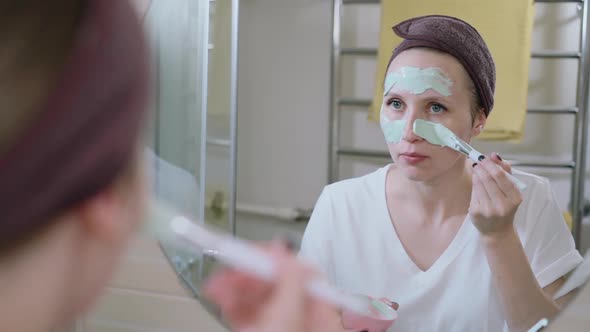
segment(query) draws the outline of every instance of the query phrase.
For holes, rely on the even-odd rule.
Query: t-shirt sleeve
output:
[[[529,230],[529,236],[524,244],[525,252],[529,260],[532,269],[541,287],[545,287],[566,274],[576,267],[583,259],[576,249],[573,238],[568,228],[549,182],[546,179],[542,184],[536,188],[538,196],[531,202],[532,206],[532,211],[539,211],[530,214],[533,219],[526,222],[533,228]]]
[[[304,260],[313,264],[324,274],[331,277],[333,271],[331,259],[332,241],[330,234],[333,216],[332,205],[328,189],[326,186],[317,201],[310,219],[303,235],[299,257],[303,258]]]

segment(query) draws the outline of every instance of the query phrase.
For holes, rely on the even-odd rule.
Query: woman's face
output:
[[[473,119],[471,114],[472,104],[471,82],[467,73],[461,64],[453,56],[424,48],[413,48],[400,53],[389,66],[386,78],[386,89],[392,88],[384,94],[381,117],[388,121],[405,120],[400,142],[388,143],[388,149],[396,166],[410,179],[426,182],[434,180],[455,167],[464,167],[464,157],[459,153],[446,147],[434,146],[412,132],[412,126],[416,118],[442,124],[451,130],[459,137],[468,142],[480,131],[486,119],[482,114]]]

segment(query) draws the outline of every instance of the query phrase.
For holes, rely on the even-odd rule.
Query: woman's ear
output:
[[[126,225],[128,222],[124,205],[126,200],[115,186],[104,190],[80,205],[77,211],[80,218],[80,222],[88,236],[93,239],[99,239],[103,242],[116,244],[128,231]]]
[[[139,16],[142,20],[142,22],[145,18],[150,7],[151,6],[152,0],[133,0],[131,2],[133,6],[136,10]]]
[[[130,234],[136,230],[139,224],[144,218],[144,210],[147,204],[147,193],[143,155],[139,153],[132,163],[111,185],[100,192],[80,205],[78,210],[84,226],[89,235],[106,243],[111,242],[115,243],[127,238]]]
[[[487,118],[482,108],[478,113],[478,114],[474,120],[472,130],[472,137],[474,137],[478,136],[483,132],[486,122]]]

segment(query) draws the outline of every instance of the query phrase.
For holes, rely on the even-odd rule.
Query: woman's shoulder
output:
[[[539,223],[544,223],[539,221],[541,215],[552,216],[557,220],[547,221],[553,223],[553,222],[566,223],[563,219],[563,212],[559,206],[557,201],[551,184],[547,178],[519,170],[513,170],[513,175],[525,183],[527,187],[523,192],[523,200],[517,212],[515,223],[518,229],[527,233],[531,232],[533,228],[540,226]]]
[[[385,181],[388,165],[365,175],[336,182],[325,186],[317,201],[305,232],[307,241],[311,241],[310,239],[315,238],[313,234],[339,234],[344,237],[359,231],[358,224],[381,217],[381,212],[386,211],[385,198]]]
[[[526,184],[527,188],[523,192],[523,201],[528,201],[542,199],[546,199],[550,198],[552,191],[551,185],[548,178],[520,170],[515,169],[511,172],[514,176]]]
[[[327,185],[324,189],[323,195],[327,195],[333,198],[345,198],[355,196],[361,196],[383,195],[384,193],[386,175],[389,165],[387,165],[365,175],[343,180]]]

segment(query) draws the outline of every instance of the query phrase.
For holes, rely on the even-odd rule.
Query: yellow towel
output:
[[[383,79],[388,60],[395,46],[401,42],[400,38],[393,33],[392,26],[406,19],[418,16],[433,14],[447,15],[457,17],[466,21],[475,27],[480,33],[490,49],[496,65],[497,77],[495,99],[495,105],[488,119],[484,132],[479,137],[480,139],[499,140],[518,142],[522,138],[526,116],[530,54],[534,12],[534,1],[508,0],[383,0],[382,4],[380,42],[374,99],[370,111],[370,119],[378,122],[383,92]]]
[[[570,212],[566,211],[567,212],[563,212],[563,216],[567,226],[568,226],[569,230],[571,231],[573,227],[573,220],[572,216]]]

